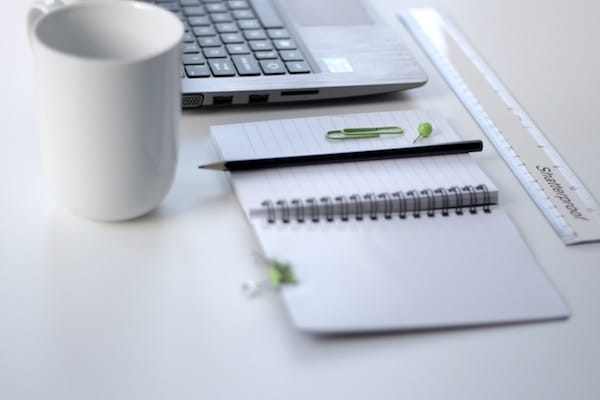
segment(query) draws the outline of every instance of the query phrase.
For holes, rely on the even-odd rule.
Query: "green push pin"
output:
[[[284,263],[270,259],[268,265],[268,271],[269,279],[273,288],[278,289],[284,284],[293,284],[297,283],[296,277],[294,275],[290,263]]]
[[[412,143],[414,144],[415,143],[422,138],[426,138],[430,136],[433,130],[431,123],[427,122],[420,122],[417,128],[418,135]]]
[[[279,289],[284,285],[295,284],[298,282],[293,272],[291,264],[272,259],[268,259],[260,254],[257,254],[261,260],[261,261],[265,263],[267,267],[268,278],[260,281],[252,280],[248,280],[242,284],[242,291],[246,293],[249,296],[253,296],[268,288]]]

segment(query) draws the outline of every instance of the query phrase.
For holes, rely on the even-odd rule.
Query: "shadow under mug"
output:
[[[38,129],[40,133],[42,163],[49,190],[66,207],[78,215],[97,220],[112,221],[131,219],[145,214],[160,204],[172,185],[177,163],[180,110],[180,44],[183,33],[182,23],[171,13],[153,5],[132,1],[90,1],[66,5],[46,0],[31,6],[28,18],[29,30],[36,72]]]

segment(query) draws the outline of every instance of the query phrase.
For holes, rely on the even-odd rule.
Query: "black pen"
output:
[[[362,151],[335,153],[315,154],[294,156],[239,160],[222,161],[199,166],[198,168],[225,171],[242,171],[283,167],[350,162],[417,157],[457,154],[482,151],[483,145],[482,140],[469,140],[467,141],[451,142],[438,144]]]

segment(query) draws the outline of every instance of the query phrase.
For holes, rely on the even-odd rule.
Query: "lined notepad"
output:
[[[296,326],[303,330],[318,333],[331,333],[401,329],[411,329],[563,318],[569,314],[566,306],[538,266],[509,219],[497,206],[498,190],[469,155],[456,155],[295,167],[232,173],[234,188],[266,256],[290,262],[299,281],[297,285],[283,287],[282,297]],[[432,123],[434,131],[427,144],[457,141],[458,136],[438,111],[405,111],[283,120],[216,126],[211,128],[213,140],[225,160],[273,157],[411,146],[419,122],[426,120]],[[352,127],[398,125],[406,129],[403,135],[336,142],[326,141],[324,134],[329,130]]]
[[[487,187],[491,203],[497,203],[497,189],[468,154],[324,165],[318,165],[243,172],[234,173],[234,184],[240,200],[247,212],[251,212],[261,205],[267,195],[274,201],[282,199],[315,199],[371,195],[390,194],[403,191],[444,188],[448,191],[453,185],[461,189],[459,195],[463,195],[462,188],[476,183]],[[393,112],[272,121],[212,127],[213,139],[225,160],[262,158],[310,154],[333,153],[348,151],[370,150],[410,146],[417,132],[407,127],[416,127],[421,120],[431,121],[436,130],[427,143],[431,144],[458,141],[458,137],[438,111],[421,111],[408,113]],[[324,134],[328,130],[359,126],[379,126],[398,125],[407,131],[401,135],[392,135],[374,139],[331,142],[325,139]],[[434,193],[436,209],[442,206],[442,195]],[[456,205],[456,196],[449,191],[449,206]],[[482,192],[476,190],[477,204],[481,204],[484,200]],[[413,200],[409,198],[406,203],[409,208],[413,207]],[[384,200],[380,199],[378,206],[382,209]]]

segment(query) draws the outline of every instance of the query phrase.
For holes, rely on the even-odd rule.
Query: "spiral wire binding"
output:
[[[434,193],[432,189],[426,189],[421,191],[421,195],[422,195],[426,196],[427,208],[427,215],[432,218],[435,214],[435,200]]]
[[[306,201],[309,206],[311,220],[314,222],[319,222],[320,218],[319,206],[318,203],[315,198],[310,198],[306,200]]]
[[[356,220],[361,221],[363,218],[363,207],[364,203],[361,200],[360,195],[356,194],[351,196],[350,195],[350,199],[355,205],[355,216]]]
[[[476,189],[482,192],[484,197],[483,203],[484,203],[482,208],[486,214],[491,212],[490,205],[491,201],[490,200],[490,194],[488,189],[486,185],[481,184],[476,187]]]
[[[398,209],[399,217],[402,219],[406,218],[406,198],[403,192],[400,191],[398,192],[393,193],[393,196],[397,198],[399,207]]]
[[[469,207],[469,211],[471,214],[475,214],[477,212],[475,203],[477,194],[476,194],[475,190],[472,185],[468,185],[463,187],[463,191],[467,191],[468,192],[470,201],[469,202],[470,206]]]
[[[441,187],[443,188],[438,188],[433,192],[441,194],[442,202],[441,214],[444,216],[449,216],[449,196],[448,192],[445,188]],[[488,198],[487,198],[489,201],[489,191],[488,194]],[[484,185],[479,185],[482,186],[486,186]]]
[[[296,221],[302,224],[305,220],[305,208],[302,199],[295,199],[291,202],[294,207],[296,214]]]
[[[326,220],[331,223],[334,219],[334,212],[332,200],[330,197],[322,197],[321,200],[325,207],[325,214]]]
[[[389,219],[393,218],[392,217],[392,213],[393,209],[392,198],[389,193],[385,192],[387,193],[380,193],[377,198],[381,198],[383,199],[384,209],[384,218]]]
[[[415,190],[411,190],[406,193],[408,197],[413,199],[413,217],[416,218],[420,218],[421,206],[421,198],[417,191]]]
[[[458,186],[451,186],[453,187],[449,188],[449,192],[457,194],[456,195],[456,204],[455,211],[457,215],[462,215],[463,199],[463,194],[461,190]]]
[[[468,207],[469,213],[476,214],[479,206],[486,213],[490,213],[491,195],[486,185],[481,184],[475,187],[468,185],[462,187],[454,186],[447,188],[426,189],[419,191],[415,190],[364,194],[365,195],[354,194],[348,197],[342,195],[334,197],[326,196],[319,199],[314,198],[285,200],[281,198],[275,202],[267,199],[260,204],[266,211],[267,223],[275,223],[278,219],[285,223],[293,221],[304,223],[307,217],[316,224],[324,218],[328,222],[333,222],[337,217],[343,221],[348,221],[352,218],[358,221],[362,221],[366,217],[376,221],[381,214],[386,219],[392,219],[395,213],[399,219],[405,219],[409,208],[414,218],[421,218],[421,213],[425,213],[428,217],[434,217],[437,208],[442,216],[449,216],[451,208],[455,209],[456,215],[463,215],[463,208]],[[484,199],[478,206],[477,201],[479,193]],[[441,207],[436,208],[436,198],[440,199]],[[452,208],[450,205],[450,197],[455,198]]]
[[[280,207],[282,216],[282,220],[285,224],[286,223],[290,222],[290,209],[287,200],[277,200],[276,205]]]
[[[369,216],[371,220],[376,220],[378,217],[378,204],[376,195],[374,193],[370,193],[366,195],[365,194],[364,199],[366,199],[368,203]]]
[[[340,203],[340,217],[342,221],[348,221],[350,212],[348,200],[347,200],[346,196],[338,196],[335,198],[336,202]]]

